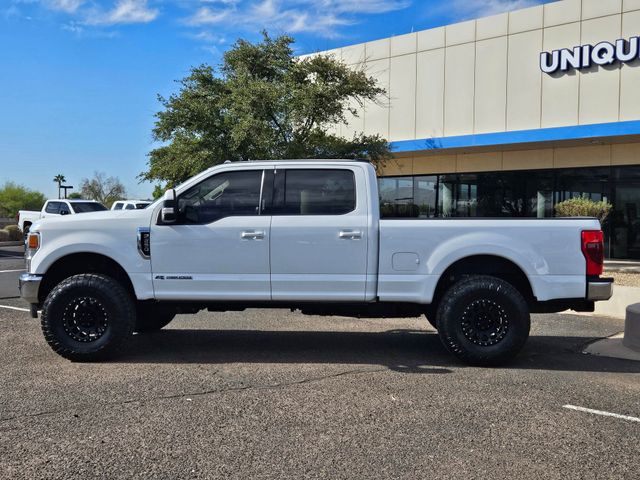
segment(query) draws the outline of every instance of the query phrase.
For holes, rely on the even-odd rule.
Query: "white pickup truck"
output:
[[[592,312],[595,301],[610,299],[613,281],[601,277],[603,266],[603,236],[597,219],[380,219],[376,172],[369,163],[354,161],[292,161],[229,162],[212,168],[185,182],[146,209],[48,218],[34,224],[27,240],[27,272],[20,277],[21,296],[32,305],[32,317],[41,309],[41,326],[48,344],[59,354],[74,361],[104,360],[121,350],[133,332],[157,330],[168,324],[176,313],[194,313],[204,308],[213,311],[241,310],[252,307],[298,309],[307,314],[373,317],[412,317],[425,315],[438,331],[445,347],[465,362],[491,366],[514,358],[529,336],[530,312],[553,312],[568,309]]]
[[[33,223],[41,219],[53,216],[59,216],[71,214],[93,212],[107,210],[101,203],[91,200],[69,199],[56,199],[54,200],[47,200],[40,211],[19,210],[18,215],[18,224],[26,239],[26,237]]]

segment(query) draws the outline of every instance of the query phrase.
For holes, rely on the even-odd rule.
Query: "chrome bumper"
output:
[[[608,300],[612,297],[613,291],[613,279],[609,278],[601,278],[596,280],[589,280],[587,283],[587,300],[592,301],[601,301]]]
[[[39,298],[38,296],[40,284],[42,279],[42,275],[37,275],[26,273],[19,276],[19,286],[21,298],[31,304],[39,304]]]

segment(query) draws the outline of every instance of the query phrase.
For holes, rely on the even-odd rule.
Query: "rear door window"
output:
[[[343,215],[356,209],[356,200],[355,177],[353,171],[346,169],[286,169],[278,172],[276,176],[276,190],[274,194],[276,200],[275,213],[282,215]],[[281,180],[284,175],[284,182]]]

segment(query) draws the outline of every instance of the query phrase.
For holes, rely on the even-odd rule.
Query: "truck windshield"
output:
[[[75,202],[71,204],[73,209],[76,213],[85,213],[90,212],[107,210],[106,207],[99,203],[95,202]]]
[[[150,205],[150,203],[136,203],[136,209],[144,209]]]

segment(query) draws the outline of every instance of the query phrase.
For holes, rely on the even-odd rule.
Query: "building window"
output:
[[[388,177],[379,179],[382,218],[516,217],[548,218],[554,216],[554,207],[556,203],[575,197],[585,196],[596,201],[605,200],[611,202],[614,207],[609,218],[603,227],[605,234],[605,248],[609,258],[630,259],[640,259],[640,166],[622,166],[547,170],[488,172],[469,174],[448,174],[425,176]]]

